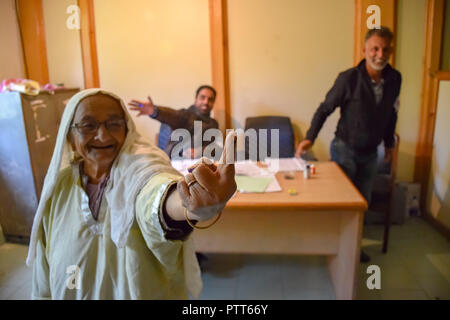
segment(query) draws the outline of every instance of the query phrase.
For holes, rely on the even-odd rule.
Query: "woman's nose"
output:
[[[100,141],[102,141],[107,140],[110,136],[109,132],[106,128],[104,123],[101,123],[96,133],[95,138]]]

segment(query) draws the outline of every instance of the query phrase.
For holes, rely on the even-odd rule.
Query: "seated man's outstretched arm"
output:
[[[170,126],[174,130],[183,127],[184,123],[182,113],[184,112],[181,110],[177,110],[169,107],[159,106],[154,105],[149,95],[148,97],[148,101],[132,100],[128,103],[131,111],[138,111],[137,116],[150,116],[155,119]]]

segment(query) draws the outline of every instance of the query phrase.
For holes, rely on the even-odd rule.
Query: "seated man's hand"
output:
[[[302,154],[312,147],[313,144],[311,140],[306,139],[299,143],[299,144],[297,148],[295,156],[298,158],[300,158]]]
[[[144,115],[149,116],[153,114],[155,110],[155,106],[152,101],[149,95],[148,97],[148,101],[131,100],[128,104],[130,107],[131,105],[130,110],[139,112],[137,115],[138,117]]]

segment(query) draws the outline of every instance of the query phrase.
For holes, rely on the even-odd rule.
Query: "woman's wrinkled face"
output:
[[[70,142],[73,150],[79,154],[88,166],[102,167],[102,168],[111,166],[115,158],[118,154],[125,140],[127,132],[125,116],[119,101],[108,95],[100,94],[89,96],[80,101],[75,112],[69,137]]]

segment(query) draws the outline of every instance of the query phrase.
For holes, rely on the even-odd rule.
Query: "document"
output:
[[[254,161],[248,160],[244,161],[237,161],[235,164],[235,169],[236,173],[235,178],[237,185],[237,191],[247,193],[278,192],[282,190],[273,172],[270,172],[269,167],[266,163],[260,166]],[[188,168],[194,165],[199,159],[183,159],[179,160],[172,160],[171,163],[174,168],[185,176],[188,172]]]
[[[238,175],[257,177],[262,175],[266,175],[269,173],[263,168],[259,167],[255,161],[247,160],[243,160],[245,161],[237,161],[235,164],[235,174]]]
[[[270,176],[264,177],[253,177],[237,175],[236,174],[235,179],[237,186],[237,190],[242,193],[261,193],[265,192],[270,183],[272,183],[273,179],[274,178]]]
[[[236,174],[236,182],[242,183],[243,188],[242,186],[241,190],[238,183],[238,191],[243,192],[278,192],[282,190],[274,174],[269,171],[267,165],[260,166],[254,161],[248,160],[236,162],[235,166]],[[263,191],[260,191],[265,184],[262,183],[262,181],[270,181],[269,183]],[[249,178],[263,178],[259,180],[257,179],[246,179]],[[243,176],[248,178],[242,178]],[[250,191],[255,190],[257,191]]]
[[[278,182],[277,178],[273,175],[273,179],[271,183],[268,186],[265,191],[266,193],[269,192],[281,192],[282,190],[282,189]]]
[[[303,171],[305,167],[305,161],[302,159],[297,158],[293,157],[294,158],[266,158],[265,161],[266,165],[269,167],[266,169],[272,173],[280,172],[295,171]]]

